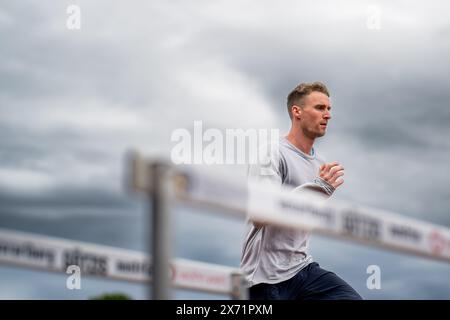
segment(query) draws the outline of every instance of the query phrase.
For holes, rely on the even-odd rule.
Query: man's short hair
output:
[[[323,83],[319,82],[315,82],[311,83],[301,83],[288,95],[287,100],[287,106],[289,115],[292,120],[292,106],[295,105],[302,107],[304,97],[315,91],[320,92],[325,94],[329,97],[330,96],[327,87]]]

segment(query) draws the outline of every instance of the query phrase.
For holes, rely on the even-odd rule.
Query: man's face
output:
[[[323,93],[314,91],[303,99],[303,108],[298,108],[298,112],[294,113],[303,132],[307,137],[314,139],[325,135],[328,122],[331,118],[331,114],[330,112],[331,108],[330,104],[329,97]]]

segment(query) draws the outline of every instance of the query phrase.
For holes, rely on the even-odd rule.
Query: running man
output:
[[[298,230],[289,230],[268,225],[259,225],[249,221],[241,257],[241,268],[250,287],[250,299],[319,300],[343,299],[348,300],[361,300],[361,296],[349,285],[334,273],[321,268],[308,253],[309,233]],[[313,146],[316,138],[324,136],[331,117],[331,109],[328,90],[325,85],[319,82],[299,84],[288,96],[287,101],[288,112],[291,119],[291,128],[287,136],[283,137],[275,151],[268,153],[267,165],[250,165],[249,170],[249,178],[258,179],[268,179],[277,184],[286,186],[297,192],[306,189],[314,190],[325,197],[330,197],[336,189],[343,184],[344,168],[337,162],[327,163],[317,153]]]

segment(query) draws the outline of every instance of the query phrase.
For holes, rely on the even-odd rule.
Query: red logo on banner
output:
[[[429,235],[428,240],[429,240],[429,244],[433,254],[437,254],[438,255],[442,253],[446,246],[446,240],[437,230],[433,230]]]

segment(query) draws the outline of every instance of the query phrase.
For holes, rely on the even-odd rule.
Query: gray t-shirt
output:
[[[278,283],[291,278],[303,268],[313,261],[307,251],[309,238],[308,232],[297,230],[290,230],[267,225],[257,228],[252,222],[248,221],[246,231],[245,241],[242,249],[241,262],[240,266],[249,286],[261,283]],[[329,197],[335,189],[323,180],[317,177],[320,166],[326,162],[312,149],[312,155],[306,154],[293,145],[285,138],[280,138],[279,144],[268,145],[262,153],[266,158],[260,158],[262,164],[249,165],[248,178],[256,179],[269,180],[279,185],[284,185],[297,191],[305,187],[314,190],[319,191]]]

